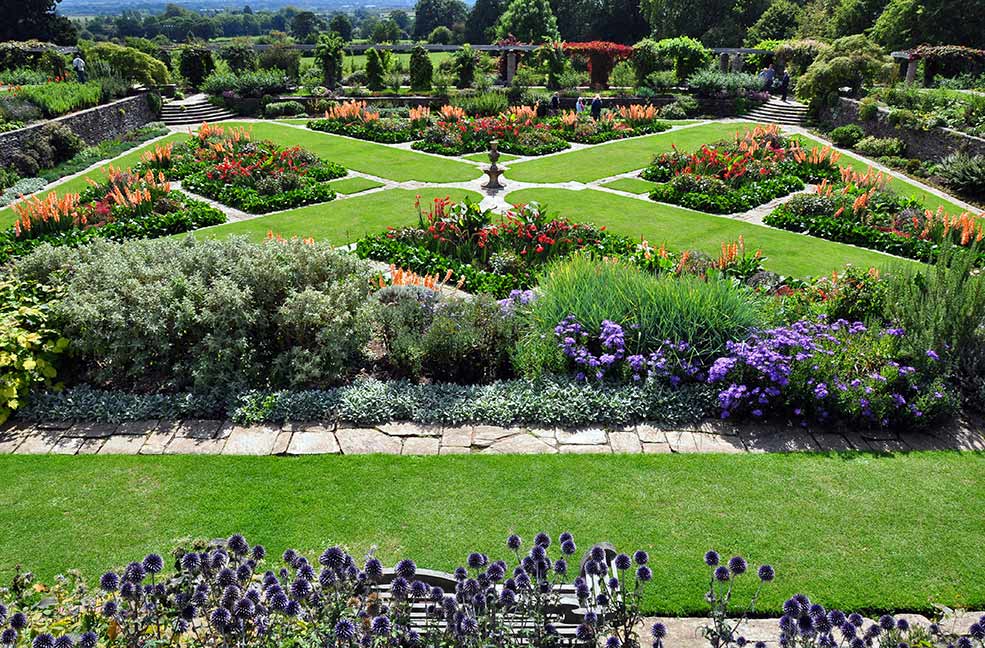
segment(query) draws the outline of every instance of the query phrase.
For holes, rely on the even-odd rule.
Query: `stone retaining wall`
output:
[[[889,109],[880,106],[875,118],[864,120],[859,117],[860,101],[841,97],[836,105],[825,110],[821,115],[821,121],[830,128],[851,124],[858,124],[867,135],[882,138],[899,138],[907,144],[907,157],[914,157],[926,160],[938,160],[951,153],[961,150],[972,155],[985,155],[985,139],[973,136],[948,128],[935,128],[928,131],[920,131],[892,126],[889,121]]]
[[[25,145],[38,130],[48,123],[61,123],[66,125],[89,145],[94,145],[106,140],[114,138],[157,119],[156,113],[152,110],[146,93],[142,93],[103,105],[73,113],[51,120],[0,134],[0,164],[5,165],[9,164],[14,155]]]

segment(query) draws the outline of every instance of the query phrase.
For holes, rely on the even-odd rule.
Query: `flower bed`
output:
[[[557,134],[567,141],[589,144],[596,144],[617,139],[665,131],[671,128],[670,124],[658,118],[658,110],[652,106],[629,105],[618,108],[616,112],[604,112],[598,120],[593,120],[587,112],[578,114],[573,111],[564,111],[557,117],[550,120]]]
[[[250,213],[266,213],[334,199],[337,194],[324,182],[347,175],[342,165],[320,159],[299,146],[284,148],[266,140],[253,141],[247,130],[216,127],[204,124],[193,138],[176,146],[170,144],[159,146],[143,156],[142,167],[162,173],[173,179],[180,179],[189,190]]]
[[[534,286],[536,273],[548,263],[582,250],[604,255],[627,254],[635,248],[629,239],[610,234],[590,224],[579,224],[550,216],[538,204],[522,205],[498,217],[489,210],[483,210],[475,202],[453,203],[447,199],[436,199],[427,212],[417,205],[419,220],[418,227],[394,229],[382,234],[364,238],[357,243],[356,252],[359,256],[395,264],[418,273],[444,275],[449,271],[462,282],[462,289],[471,292],[488,292],[503,298],[513,290]]]
[[[467,117],[463,109],[452,106],[443,106],[437,121],[423,132],[422,139],[413,145],[414,149],[445,155],[459,155],[487,150],[491,141],[499,141],[499,150],[506,153],[534,156],[560,151],[570,147],[566,142],[554,134],[549,123],[538,120],[536,108],[525,106],[513,107],[496,117]]]
[[[200,201],[192,200],[180,192],[174,191],[161,173],[121,171],[109,166],[104,182],[95,183],[78,194],[59,195],[52,193],[44,198],[32,197],[13,206],[17,219],[12,227],[0,233],[0,260],[25,254],[41,244],[62,245],[78,245],[94,238],[102,238],[118,241],[166,236],[226,222],[222,212]]]
[[[366,102],[349,101],[333,107],[326,111],[324,119],[310,120],[306,126],[310,129],[383,143],[399,143],[412,141],[421,137],[421,128],[426,125],[429,112],[427,108],[411,110],[411,118],[391,117],[382,118],[379,112],[367,109]]]
[[[651,199],[712,213],[732,213],[744,211],[804,188],[804,182],[814,182],[837,177],[839,172],[836,164],[839,154],[827,147],[806,152],[795,142],[781,137],[777,126],[756,128],[736,136],[733,141],[703,146],[697,153],[687,154],[676,151],[660,155],[641,175],[644,179],[661,183],[650,194]]]
[[[844,168],[841,181],[837,183],[821,183],[814,194],[798,196],[771,212],[763,221],[767,225],[873,249],[908,258],[933,262],[943,242],[948,242],[967,247],[980,242],[985,236],[985,223],[981,217],[966,212],[956,216],[947,215],[940,207],[936,212],[924,209],[919,201],[901,196],[886,189],[887,176],[870,170],[864,175]],[[985,260],[980,251],[980,259]]]

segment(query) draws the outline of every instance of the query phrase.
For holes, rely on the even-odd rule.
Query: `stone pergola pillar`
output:
[[[511,85],[513,79],[516,73],[517,67],[517,53],[511,50],[506,52],[506,57],[505,80],[506,85]]]
[[[726,73],[729,71],[729,54],[726,52],[722,52],[719,56],[719,67],[721,72]]]
[[[918,63],[918,59],[910,59],[907,64],[905,80],[907,84],[911,84],[915,81]]]

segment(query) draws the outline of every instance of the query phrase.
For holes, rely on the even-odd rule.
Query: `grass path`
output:
[[[308,149],[320,156],[339,163],[347,168],[398,182],[414,181],[440,183],[465,182],[480,177],[481,171],[472,164],[460,161],[387,146],[378,143],[348,138],[273,122],[226,122],[226,124],[245,126],[251,129],[255,138],[271,139],[278,144],[287,146],[298,145]]]
[[[649,165],[657,154],[671,150],[672,144],[683,150],[695,149],[704,144],[727,138],[754,124],[734,123],[709,123],[672,131],[618,141],[514,164],[507,171],[506,178],[526,182],[559,183],[572,181],[589,182],[640,169]]]
[[[816,276],[842,269],[847,262],[858,265],[881,267],[905,261],[871,251],[737,220],[594,190],[528,189],[509,193],[506,198],[511,203],[539,202],[552,211],[577,221],[585,221],[607,226],[611,231],[636,238],[644,238],[654,245],[665,243],[672,250],[699,249],[717,258],[722,242],[735,240],[742,234],[749,249],[761,248],[767,259],[765,268],[781,274],[801,277]]]
[[[312,456],[303,458],[22,456],[0,456],[0,581],[7,583],[17,562],[48,582],[55,573],[74,566],[90,578],[153,550],[165,554],[182,539],[225,537],[236,531],[267,547],[273,557],[289,546],[313,553],[340,542],[361,558],[374,544],[387,564],[412,556],[420,566],[451,570],[472,550],[507,559],[503,540],[513,530],[529,541],[538,530],[573,532],[580,551],[606,539],[625,551],[640,548],[650,551],[655,583],[644,603],[647,613],[705,613],[706,570],[700,559],[708,548],[775,565],[778,580],[766,589],[758,611],[776,613],[786,597],[801,591],[826,605],[868,611],[929,610],[932,603],[980,609],[985,605],[985,585],[979,564],[985,496],[985,454],[916,453],[901,455],[609,455],[417,457],[365,456]]]
[[[304,238],[308,237],[341,245],[353,242],[365,235],[384,232],[388,228],[416,224],[417,216],[414,206],[417,195],[421,196],[422,203],[427,203],[438,197],[450,196],[459,201],[468,196],[477,200],[481,197],[473,191],[430,188],[417,191],[402,189],[393,189],[312,205],[270,215],[199,230],[191,233],[200,238],[220,238],[235,234],[246,235],[257,241],[262,240],[269,231],[287,238],[296,236]]]

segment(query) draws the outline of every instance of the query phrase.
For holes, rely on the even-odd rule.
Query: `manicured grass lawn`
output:
[[[578,221],[586,221],[607,226],[611,231],[637,238],[643,237],[655,246],[665,243],[671,250],[698,249],[718,258],[721,242],[736,240],[742,234],[749,250],[762,249],[767,259],[764,266],[777,273],[802,277],[823,275],[842,268],[847,263],[868,267],[881,267],[905,261],[871,251],[732,219],[593,190],[527,189],[508,194],[506,198],[512,203],[539,202],[550,210]]]
[[[0,456],[0,580],[7,582],[16,563],[45,580],[68,568],[80,568],[89,579],[153,550],[165,554],[182,539],[224,537],[239,531],[277,556],[289,546],[315,555],[330,544],[342,543],[359,558],[373,546],[387,564],[412,556],[420,566],[451,570],[472,550],[507,559],[504,538],[513,530],[529,542],[536,531],[572,531],[581,552],[600,541],[609,541],[622,550],[649,550],[655,577],[644,607],[647,613],[705,613],[706,570],[701,557],[708,548],[774,565],[778,577],[761,598],[760,612],[777,612],[785,598],[801,591],[826,605],[866,611],[930,610],[932,602],[980,610],[985,603],[985,581],[981,577],[982,503],[985,499],[985,455],[969,453],[916,453],[892,456],[862,455],[468,456],[464,457],[312,456],[303,458],[20,456]]]
[[[383,183],[370,179],[359,176],[352,176],[330,182],[329,185],[338,193],[348,195],[354,194],[378,187],[383,186]]]
[[[601,186],[630,193],[642,195],[647,194],[655,188],[655,183],[638,178],[621,178],[602,184]]]
[[[324,158],[337,162],[350,169],[397,181],[416,181],[441,183],[469,181],[478,177],[482,174],[475,166],[461,161],[423,154],[413,151],[393,148],[378,143],[347,138],[272,122],[257,122],[247,123],[225,122],[230,125],[241,125],[251,128],[254,138],[266,138],[285,146],[299,145]]]
[[[489,163],[488,153],[484,152],[477,153],[461,156],[465,159],[482,163]],[[501,163],[519,159],[519,156],[503,153],[501,153],[497,163]]]
[[[941,206],[950,214],[960,214],[964,209],[953,202],[942,198],[906,180],[894,177],[889,182],[887,186],[900,194],[912,197],[922,202],[925,207],[934,210]],[[870,163],[862,158],[850,153],[843,153],[838,162],[840,166],[849,166],[858,171],[863,173],[871,167]],[[815,138],[804,136],[796,136],[807,146],[823,146],[827,143]]]
[[[143,145],[133,149],[126,154],[114,160],[106,162],[80,176],[53,186],[37,195],[42,198],[54,191],[60,195],[73,192],[79,192],[88,186],[87,179],[101,180],[105,177],[102,171],[111,164],[116,168],[123,169],[130,167],[138,163],[142,154],[155,146],[170,142],[176,142],[188,138],[186,134],[175,133],[155,142]],[[8,206],[0,211],[0,229],[12,225],[15,219],[13,210]]]
[[[451,196],[456,202],[468,197],[478,200],[482,198],[477,193],[459,189],[422,189],[418,191],[399,189],[385,191],[303,207],[275,214],[198,230],[192,234],[200,238],[220,238],[235,234],[248,236],[255,241],[261,240],[270,232],[289,238],[295,236],[330,242],[339,246],[353,242],[365,235],[384,232],[388,226],[397,227],[415,224],[418,218],[413,204],[419,194],[424,205],[437,197]]]
[[[572,181],[588,182],[643,168],[650,164],[657,154],[671,150],[672,144],[683,151],[697,148],[704,144],[732,137],[735,133],[755,125],[751,122],[747,124],[729,123],[713,123],[690,127],[682,130],[655,134],[643,137],[616,141],[588,148],[518,163],[508,170],[505,178],[528,182],[556,183]]]

